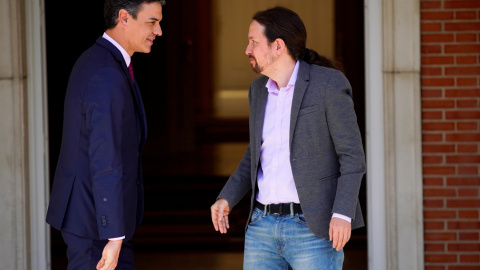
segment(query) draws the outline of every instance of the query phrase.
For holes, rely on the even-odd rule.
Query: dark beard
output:
[[[258,64],[258,63],[255,58],[251,57],[255,60],[255,64],[254,66],[252,62],[252,65],[251,63],[252,69],[255,73],[259,74],[263,71],[263,67],[262,69]]]

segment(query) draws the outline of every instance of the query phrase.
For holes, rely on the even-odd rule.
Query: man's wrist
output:
[[[351,218],[347,216],[341,214],[335,213],[333,213],[332,218],[334,218],[334,217],[342,219],[350,223],[351,223]]]

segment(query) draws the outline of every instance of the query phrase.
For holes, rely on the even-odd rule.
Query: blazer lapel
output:
[[[114,57],[119,63],[122,69],[130,84],[130,88],[131,90],[132,96],[135,100],[138,110],[139,115],[141,120],[141,127],[140,125],[141,133],[141,140],[142,140],[141,144],[142,148],[146,139],[147,133],[147,129],[145,113],[144,107],[140,92],[137,83],[132,81],[129,70],[121,53],[112,43],[102,37],[97,38],[97,43],[111,52]]]
[[[268,90],[265,85],[266,81],[260,88],[255,90],[255,114],[251,114],[255,116],[255,145],[255,158],[258,159],[254,162],[258,163],[262,141],[263,128],[265,115],[266,104],[268,96]]]
[[[292,103],[291,113],[289,138],[290,152],[295,128],[298,116],[298,115],[305,92],[309,84],[309,73],[310,65],[304,61],[300,61],[300,66],[298,72],[297,79],[295,85],[293,98]]]

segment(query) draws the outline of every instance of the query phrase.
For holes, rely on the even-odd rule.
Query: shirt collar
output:
[[[272,79],[270,77],[266,84],[266,86],[268,90],[269,93],[276,92],[278,92],[282,90],[289,91],[295,84],[297,79],[299,67],[300,62],[297,60],[296,64],[288,83],[287,86],[280,89],[277,88],[277,86],[276,82]]]
[[[102,37],[109,41],[110,42],[120,51],[124,59],[127,66],[127,68],[130,64],[131,60],[131,58],[124,48],[120,45],[112,38],[107,34],[105,32]]]

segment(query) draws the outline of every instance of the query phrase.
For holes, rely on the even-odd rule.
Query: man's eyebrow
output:
[[[150,17],[149,20],[158,21],[159,21],[161,20],[155,17]]]

